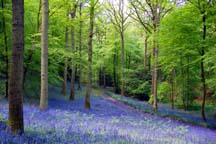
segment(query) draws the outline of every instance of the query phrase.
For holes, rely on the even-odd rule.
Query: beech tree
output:
[[[12,55],[10,71],[9,82],[9,124],[13,133],[16,134],[22,134],[24,131],[23,109],[23,65],[24,45],[24,0],[12,0],[12,10],[13,14],[12,19]]]
[[[88,44],[88,56],[87,73],[87,83],[86,88],[85,103],[85,107],[86,109],[90,109],[91,108],[90,101],[91,88],[92,82],[92,46],[93,36],[94,24],[95,12],[95,8],[98,2],[98,0],[90,0],[90,23],[89,27]]]
[[[114,26],[116,30],[120,35],[121,41],[121,95],[124,96],[125,94],[125,74],[124,70],[125,66],[125,40],[124,33],[128,25],[127,20],[129,16],[129,13],[126,11],[125,0],[121,0],[118,2],[113,2],[109,1],[108,4],[107,13],[110,17],[111,21]]]
[[[82,62],[81,64],[82,60],[81,62],[82,58],[82,26],[83,28],[82,24],[83,26],[82,13],[82,9],[84,2],[80,2],[79,7],[79,75],[78,86],[78,90],[82,89],[81,88],[82,74]]]
[[[161,1],[155,0],[144,0],[146,1],[138,0],[129,0],[129,1],[131,4],[136,18],[135,18],[143,27],[147,33],[147,35],[149,34],[153,34],[153,50],[152,54],[153,58],[152,75],[152,89],[153,103],[153,107],[156,111],[157,109],[157,93],[158,73],[158,54],[159,48],[158,39],[159,39],[158,35],[159,31],[160,23],[163,17],[171,10],[172,10],[174,2],[172,5],[172,3],[168,3],[168,1],[166,0],[159,0]],[[145,63],[144,66],[145,67],[146,67]]]
[[[205,54],[207,50],[206,44],[207,34],[207,25],[206,25],[208,17],[208,12],[209,8],[213,6],[213,4],[212,0],[187,0],[190,2],[200,11],[200,14],[202,18],[202,42],[203,42],[200,50],[199,51],[201,57],[200,64],[200,72],[202,85],[203,101],[202,99],[201,114],[203,119],[206,123],[205,106],[205,104],[207,93],[206,74],[205,73],[205,62],[204,64],[205,58]]]
[[[67,57],[65,57],[64,62],[64,72],[63,77],[62,90],[62,94],[65,95],[66,94],[67,82],[67,77],[68,65],[68,61]],[[69,46],[68,41],[68,34],[69,30],[68,32],[68,27],[66,24],[65,28],[66,26],[65,31],[65,48],[67,51],[68,48],[68,44]],[[68,14],[67,12],[67,16],[68,18]]]
[[[71,30],[71,43],[72,53],[75,54],[76,51],[75,44],[75,28],[74,23],[76,15],[77,3],[75,3],[74,2],[73,7],[70,14],[71,16],[72,23]],[[71,74],[71,85],[70,98],[68,99],[73,100],[75,99],[75,68],[76,64],[74,56],[75,56],[74,54],[73,58],[72,59]]]
[[[48,0],[42,0],[42,31],[41,42],[42,46],[41,51],[41,88],[40,105],[40,109],[46,109],[48,105],[48,28],[49,10],[49,5]]]

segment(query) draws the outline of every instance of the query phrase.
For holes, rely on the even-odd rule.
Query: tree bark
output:
[[[72,59],[71,72],[71,88],[69,100],[74,100],[75,98],[75,70],[76,72],[75,67],[76,63],[75,65],[75,57],[74,59],[75,54]],[[71,16],[73,24],[71,27],[71,44],[72,52],[74,55],[76,51],[75,50],[75,34],[74,21],[76,14],[76,4],[75,4],[73,9],[71,13]]]
[[[94,0],[93,3],[91,0],[90,13],[90,25],[89,30],[88,45],[88,59],[87,74],[87,83],[86,90],[85,103],[85,107],[86,109],[90,109],[91,108],[90,101],[91,88],[92,78],[92,66],[91,68],[92,64],[92,43],[93,37],[94,21],[94,8],[95,4],[93,4]]]
[[[204,44],[201,50],[201,64],[200,62],[201,70],[201,80],[203,87],[203,98],[201,110],[202,117],[205,122],[206,122],[205,109],[205,103],[207,90],[206,85],[205,73],[204,62],[205,48]],[[206,29],[207,31],[206,22],[206,16],[204,11],[202,20],[203,24],[203,42],[205,42],[206,38]]]
[[[154,110],[157,110],[158,109],[157,102],[157,75],[158,77],[157,71],[158,57],[158,48],[155,48],[155,52],[154,50],[155,54],[154,60],[153,75],[153,99],[154,97],[153,106]]]
[[[48,104],[48,27],[49,9],[49,5],[48,0],[42,0],[42,31],[41,42],[42,46],[41,51],[41,90],[40,105],[40,109],[44,110],[45,109],[47,108]]]
[[[153,71],[153,97],[154,99],[153,104],[153,109],[156,110],[158,109],[157,100],[157,88],[158,72],[158,54],[159,46],[158,41],[159,29],[160,19],[160,15],[158,11],[159,7],[159,5],[160,4],[156,3],[156,8],[154,9],[153,16],[153,25],[155,36],[153,42],[154,47],[153,51],[154,49],[154,53],[153,60],[154,58]]]
[[[174,102],[175,96],[175,80],[174,82],[175,76],[175,69],[172,70],[171,79],[171,108],[174,109],[174,104],[175,100]]]
[[[23,110],[23,72],[24,42],[24,0],[12,0],[12,12],[13,10],[12,19],[12,57],[10,73],[9,79],[9,124],[11,128],[13,134],[22,134],[24,131]]]
[[[125,94],[125,86],[124,71],[124,48],[125,50],[124,45],[124,35],[123,30],[120,35],[121,35],[121,96],[124,96]]]
[[[144,73],[145,73],[147,66],[147,55],[148,41],[148,37],[146,35],[145,39],[145,43],[144,52]]]
[[[106,88],[106,74],[105,67],[103,67],[103,88]]]
[[[71,74],[71,85],[70,98],[68,99],[73,100],[75,99],[75,60],[73,57],[72,59]],[[72,26],[71,31],[71,40],[72,44],[71,42],[72,46],[72,52],[75,53],[75,45],[74,30],[74,26]]]
[[[64,62],[64,74],[62,88],[62,94],[65,95],[66,94],[67,82],[67,70],[68,64],[67,60],[68,62],[67,57],[65,57]],[[68,47],[68,29],[66,26],[65,35],[65,48],[67,51]]]
[[[117,79],[117,75],[116,72],[117,74],[116,70],[117,62],[116,64],[117,59],[116,56],[117,58],[116,54],[117,56],[116,52],[116,48],[115,51],[113,55],[113,74],[114,88],[114,92],[117,93],[118,91]]]
[[[80,9],[79,13],[80,17],[80,21],[79,34],[79,57],[80,61],[79,66],[79,75],[78,86],[78,90],[82,89],[81,88],[82,76],[82,64],[81,66],[82,58],[82,1],[80,4]]]

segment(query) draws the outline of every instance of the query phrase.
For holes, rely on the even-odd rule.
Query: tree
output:
[[[74,22],[76,15],[76,13],[77,3],[74,3],[73,6],[73,8],[70,14],[71,15],[72,23],[73,21],[71,28],[71,44],[72,52],[74,55],[76,51],[75,44],[75,33]],[[76,99],[75,98],[75,64],[76,66],[75,61],[75,57],[74,59],[75,54],[72,59],[71,74],[71,88],[70,95],[69,99],[72,100]]]
[[[160,23],[162,19],[166,14],[172,10],[172,3],[166,0],[159,0],[161,1],[155,0],[144,0],[146,1],[138,0],[130,0],[130,2],[134,10],[133,10],[135,14],[136,18],[135,18],[144,28],[147,33],[153,34],[153,50],[152,54],[153,58],[152,75],[152,87],[153,103],[153,107],[156,111],[157,109],[157,92],[158,74],[158,54],[159,48],[158,39],[158,35],[159,31]]]
[[[205,70],[205,62],[204,64],[205,58],[205,54],[207,50],[206,44],[207,34],[207,24],[206,26],[208,16],[208,12],[209,8],[213,5],[212,0],[194,0],[189,0],[189,2],[190,2],[199,10],[202,17],[202,41],[203,43],[201,49],[199,51],[201,57],[200,64],[200,72],[202,85],[203,101],[202,100],[201,114],[204,121],[206,122],[205,108],[205,104],[207,93],[206,77]]]
[[[138,1],[132,0],[128,0],[131,5],[132,15],[130,15],[131,18],[136,21],[142,26],[145,31],[145,35],[144,52],[144,72],[146,71],[147,65],[147,56],[148,46],[148,42],[149,34],[150,36],[153,32],[153,28],[151,20],[151,16],[150,11],[146,7],[146,3],[139,0]]]
[[[22,134],[24,131],[23,110],[23,64],[24,44],[24,0],[12,0],[12,9],[13,13],[12,22],[13,20],[12,27],[12,59],[10,71],[9,82],[9,124],[11,127],[12,132],[15,134]]]
[[[200,30],[201,20],[197,19],[199,15],[199,11],[194,8],[191,4],[187,4],[180,8],[173,9],[173,12],[166,16],[163,20],[160,27],[160,40],[159,40],[161,48],[159,56],[159,62],[160,68],[165,78],[163,80],[169,84],[170,89],[164,93],[170,93],[171,97],[170,96],[171,104],[174,103],[174,95],[175,97],[176,103],[182,103],[184,110],[188,110],[192,105],[193,101],[199,94],[196,88],[200,87],[199,76],[198,78],[199,72],[199,65],[200,57],[198,51],[200,47],[200,38],[201,40]]]
[[[79,65],[79,74],[78,87],[79,91],[81,88],[82,74],[82,63],[81,65],[82,60],[81,62],[82,56],[82,22],[83,24],[82,17],[82,7],[84,3],[82,2],[80,2],[79,9],[79,60],[80,58]]]
[[[115,27],[116,31],[120,34],[121,42],[121,95],[124,96],[125,94],[125,74],[124,70],[125,64],[124,65],[125,53],[125,42],[124,33],[128,25],[127,20],[129,16],[128,12],[127,14],[125,8],[124,0],[120,0],[120,1],[114,4],[115,3],[110,2],[108,3],[109,7],[107,9],[107,14],[110,16],[111,20],[111,21]]]
[[[43,110],[47,108],[48,102],[48,28],[49,10],[49,5],[48,0],[42,0],[42,33],[41,42],[42,46],[41,51],[41,90],[40,105],[40,109],[42,109]]]
[[[90,103],[91,86],[92,80],[92,46],[93,36],[94,24],[95,12],[95,8],[98,2],[98,0],[90,0],[90,23],[89,27],[88,44],[88,56],[87,73],[87,83],[86,90],[85,103],[85,107],[86,109],[90,109],[91,106]]]
[[[65,57],[64,62],[64,74],[62,86],[62,94],[65,95],[66,94],[67,80],[67,75],[68,67],[67,69],[68,65],[68,61],[67,57]],[[65,48],[67,51],[68,47],[68,28],[66,25],[65,32]],[[68,18],[68,14],[67,12],[67,16]]]

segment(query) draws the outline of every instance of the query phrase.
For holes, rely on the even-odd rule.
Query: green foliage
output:
[[[160,36],[160,43],[161,49],[159,55],[159,59],[160,65],[162,70],[167,76],[165,80],[166,86],[162,86],[162,89],[168,89],[167,81],[169,81],[169,77],[174,80],[177,84],[176,88],[177,101],[178,103],[182,102],[182,103],[186,109],[191,106],[194,99],[199,93],[197,88],[201,86],[199,75],[200,71],[200,60],[201,58],[199,53],[202,45],[201,38],[202,34],[201,30],[202,26],[201,21],[202,20],[199,11],[192,5],[188,4],[183,7],[177,8],[169,15],[162,21]],[[160,85],[159,87],[159,94],[160,92]]]
[[[171,88],[171,87],[169,83],[165,81],[165,82],[160,83],[158,87],[158,100],[161,102],[167,102],[165,103],[170,102]]]

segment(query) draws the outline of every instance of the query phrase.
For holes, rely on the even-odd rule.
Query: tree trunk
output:
[[[150,62],[151,72],[151,76],[152,74],[151,81],[151,96],[154,98],[154,65],[155,51],[155,41],[153,41],[153,46],[152,57],[150,61],[152,62]],[[152,103],[151,103],[153,106],[154,99],[153,99]]]
[[[82,57],[82,1],[80,4],[80,9],[79,13],[80,17],[80,21],[79,34],[79,59],[80,59],[79,63],[80,61],[79,66],[79,75],[78,86],[78,90],[82,89],[81,88],[82,76],[82,64],[81,66],[82,60],[81,61]]]
[[[87,83],[86,90],[85,103],[85,107],[86,109],[90,109],[91,105],[90,107],[90,99],[91,89],[92,73],[92,46],[93,35],[94,21],[94,3],[93,5],[91,1],[90,14],[90,25],[89,30],[88,45],[88,59],[87,74]]]
[[[71,85],[70,98],[68,99],[73,100],[75,99],[75,58],[72,58],[71,74]],[[74,26],[72,26],[71,31],[71,38],[72,52],[75,53],[75,45],[74,30]]]
[[[5,84],[5,99],[8,99],[8,87],[9,75],[8,77],[9,73],[9,66],[8,51],[8,47],[7,34],[5,21],[4,10],[4,0],[1,0],[2,16],[3,31],[4,35],[4,39],[5,53],[5,61],[6,69],[5,73],[6,77]]]
[[[204,62],[205,48],[204,44],[201,50],[201,64],[200,62],[201,70],[201,80],[203,87],[203,98],[201,110],[202,117],[205,122],[206,122],[205,110],[205,106],[206,92],[207,94],[206,89],[206,84],[205,73]],[[204,13],[202,21],[203,23],[203,42],[205,42],[206,38],[206,29],[207,31],[206,22],[206,16],[204,11],[203,15]]]
[[[71,74],[71,88],[69,100],[74,100],[75,98],[75,64],[76,66],[75,61],[75,60],[74,56],[76,55],[74,55],[72,59]],[[76,5],[75,3],[73,11],[71,12],[71,16],[73,24],[71,28],[71,43],[72,53],[75,54],[75,35],[74,21],[76,14]]]
[[[158,52],[159,46],[158,42],[159,30],[160,18],[160,14],[156,11],[158,11],[159,5],[160,4],[156,3],[156,9],[154,11],[153,18],[154,22],[153,23],[154,27],[154,31],[155,35],[153,42],[154,47],[153,51],[154,49],[154,58],[153,73],[153,99],[154,97],[153,106],[154,110],[157,110],[158,109],[157,100],[157,86],[158,72],[157,67],[158,69]]]
[[[174,109],[174,84],[172,80],[171,85],[171,109]]]
[[[148,41],[148,37],[146,35],[145,39],[145,43],[144,52],[144,73],[145,73],[147,65],[147,55]]]
[[[154,96],[153,106],[154,110],[157,110],[158,106],[157,105],[157,74],[158,76],[157,71],[158,57],[158,48],[155,48],[155,52],[154,50],[155,54],[154,60],[153,75],[153,98]]]
[[[106,77],[105,66],[103,69],[103,88],[106,88]]]
[[[117,62],[116,54],[117,56],[116,52],[116,50],[113,56],[113,74],[114,88],[114,92],[117,93],[118,91],[117,80],[116,67],[117,65],[116,60]]]
[[[187,73],[187,91],[186,104],[186,108],[188,111],[190,104],[190,73],[189,62],[190,64],[189,56],[187,56],[187,71],[186,69]]]
[[[49,9],[49,5],[48,0],[42,0],[42,31],[41,42],[42,46],[41,51],[41,90],[40,105],[40,109],[42,109],[43,110],[47,108],[48,102],[48,27]]]
[[[172,71],[172,75],[171,78],[172,76],[171,81],[171,108],[174,109],[174,79],[175,75],[174,72],[175,70]]]
[[[67,82],[67,69],[68,65],[67,62],[68,64],[67,60],[68,62],[67,58],[67,56],[64,60],[64,75],[62,87],[62,94],[65,95],[66,94]],[[68,47],[68,29],[66,26],[65,35],[65,48],[67,51]]]
[[[10,73],[9,80],[10,78],[9,89],[9,124],[11,128],[13,134],[22,134],[24,131],[23,110],[23,72],[24,42],[24,0],[12,0],[12,9],[13,13],[12,18],[12,59]]]
[[[124,96],[125,94],[125,86],[124,71],[124,48],[125,50],[124,45],[124,34],[123,29],[120,35],[121,35],[121,96]]]

